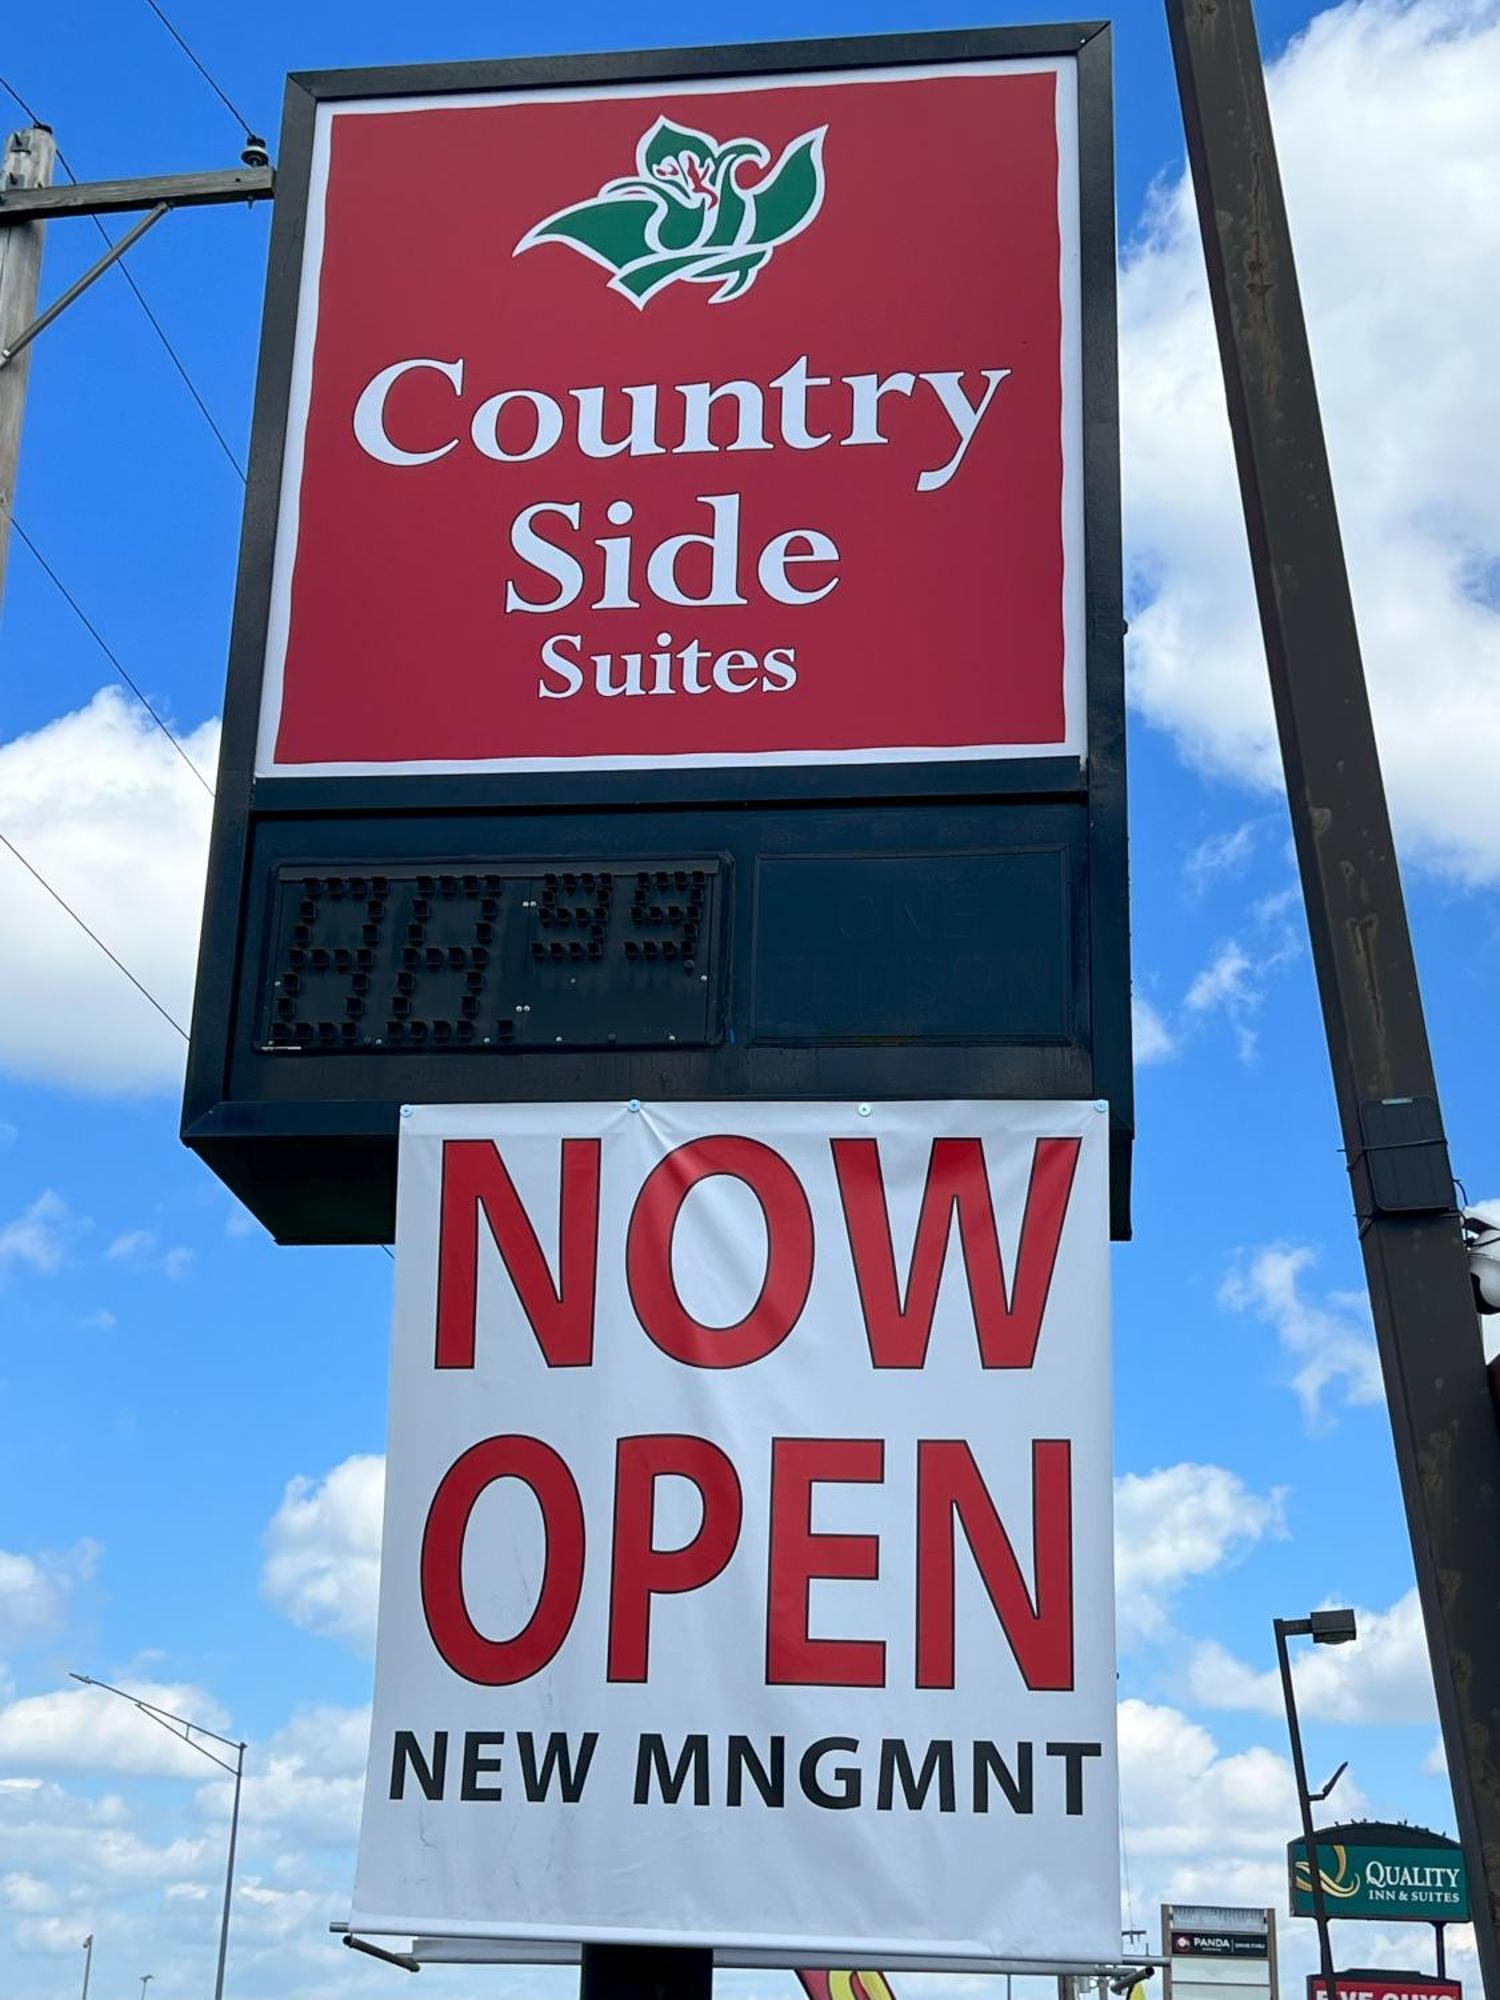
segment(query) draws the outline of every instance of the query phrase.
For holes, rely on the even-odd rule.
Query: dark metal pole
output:
[[[1314,961],[1461,1841],[1476,1890],[1475,1939],[1489,2000],[1500,2000],[1500,1487],[1500,1434],[1490,1402],[1334,503],[1250,0],[1165,0],[1182,105]]]
[[[1434,1923],[1436,1950],[1436,1971],[1438,1979],[1445,1979],[1447,1975],[1445,1939],[1446,1923],[1440,1920]]]
[[[1324,2000],[1338,2000],[1328,1914],[1316,1839],[1287,1641],[1293,1622],[1277,1618],[1273,1622],[1304,1841],[1308,1860],[1310,1886],[1319,1938],[1320,1962],[1326,1991]]]
[[[585,1944],[582,1951],[580,2000],[711,2000],[713,1979],[713,1955],[711,1950],[605,1944]]]
[[[245,1749],[245,1743],[241,1742],[237,1748],[235,1779],[217,1966],[213,2000],[222,2000],[224,1987],[233,1879]]]

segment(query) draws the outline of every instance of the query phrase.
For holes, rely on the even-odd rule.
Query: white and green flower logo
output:
[[[709,303],[718,304],[744,294],[776,248],[802,232],[818,214],[824,194],[823,142],[826,126],[808,132],[787,145],[773,168],[769,149],[758,140],[741,137],[720,145],[708,134],[658,119],[637,144],[636,175],[607,183],[593,199],[562,209],[538,222],[517,244],[515,255],[548,242],[563,242],[610,272],[609,286],[641,307],[677,280],[716,286]],[[739,175],[746,166],[768,169],[749,188],[740,186]]]

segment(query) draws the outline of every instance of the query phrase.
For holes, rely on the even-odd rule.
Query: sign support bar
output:
[[[1476,1941],[1487,1992],[1500,2000],[1500,1663],[1493,1640],[1500,1609],[1500,1442],[1488,1390],[1352,607],[1250,0],[1164,0],[1174,53],[1313,954],[1459,1828],[1476,1894]]]

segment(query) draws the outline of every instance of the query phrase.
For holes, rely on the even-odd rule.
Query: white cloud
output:
[[[1177,1053],[1177,1041],[1163,1016],[1152,1003],[1137,994],[1132,997],[1132,1024],[1134,1059],[1138,1067],[1169,1060]]]
[[[75,1585],[91,1576],[99,1553],[98,1544],[86,1539],[65,1553],[44,1552],[35,1556],[0,1550],[0,1646],[17,1649],[51,1636],[61,1627],[67,1604]]]
[[[25,1210],[0,1227],[0,1276],[21,1264],[42,1275],[53,1275],[60,1269],[74,1240],[91,1226],[86,1219],[74,1216],[61,1196],[51,1189],[43,1191]]]
[[[1500,754],[1500,605],[1486,581],[1500,552],[1500,488],[1492,474],[1500,437],[1500,377],[1491,360],[1500,256],[1500,119],[1500,15],[1489,0],[1353,0],[1319,16],[1270,71],[1273,114],[1386,775],[1398,828],[1412,852],[1471,881],[1500,878],[1500,792],[1490,779]],[[1126,260],[1120,302],[1127,538],[1133,569],[1129,657],[1133,700],[1200,765],[1264,787],[1281,781],[1192,192],[1181,178],[1163,189],[1147,229]]]
[[[1232,939],[1218,948],[1213,958],[1192,980],[1183,1004],[1191,1011],[1200,1013],[1221,1007],[1241,1006],[1251,1003],[1256,997],[1251,980],[1251,962],[1241,943]]]
[[[1285,1845],[1297,1821],[1296,1795],[1289,1757],[1260,1744],[1226,1755],[1207,1728],[1175,1708],[1129,1698],[1118,1705],[1122,1831],[1129,1895],[1126,1922],[1155,1924],[1156,1908],[1162,1901],[1282,1906],[1286,1895]],[[1315,1962],[1311,1925],[1278,1913],[1277,1928],[1283,1990],[1290,1992]],[[1353,1818],[1367,1813],[1370,1805],[1352,1774],[1339,1785],[1340,1809]]]
[[[0,746],[0,825],[32,864],[184,1027],[190,1008],[211,801],[168,741],[124,695],[105,687],[83,708]],[[91,1093],[138,1095],[177,1087],[183,1061],[183,1041],[14,859],[0,850],[0,924],[7,938],[6,978],[0,986],[0,1069]],[[218,723],[209,721],[182,736],[193,761],[212,779],[217,751]]]
[[[51,1909],[56,1899],[54,1891],[44,1882],[34,1875],[18,1870],[0,1876],[0,1904],[13,1911],[24,1914],[36,1914]]]
[[[1190,851],[1184,864],[1184,874],[1189,893],[1200,898],[1215,881],[1240,875],[1253,855],[1264,822],[1253,818],[1227,832],[1211,836],[1200,842]]]
[[[1311,1247],[1275,1243],[1240,1257],[1220,1288],[1220,1302],[1237,1311],[1247,1311],[1274,1328],[1280,1344],[1295,1367],[1291,1381],[1310,1427],[1322,1421],[1324,1393],[1333,1393],[1346,1405],[1370,1405],[1383,1400],[1383,1385],[1364,1293],[1332,1290],[1319,1301],[1305,1294],[1302,1277],[1317,1261]]]
[[[93,1688],[77,1686],[15,1700],[0,1709],[0,1768],[31,1776],[42,1771],[66,1769],[199,1778],[205,1768],[200,1754],[117,1695]],[[228,1721],[218,1703],[197,1687],[134,1680],[125,1684],[126,1693],[223,1733]]]
[[[1283,1534],[1283,1493],[1279,1489],[1264,1495],[1253,1492],[1237,1474],[1217,1465],[1181,1463],[1147,1473],[1122,1475],[1115,1484],[1115,1567],[1118,1617],[1122,1638],[1162,1636],[1168,1629],[1169,1601],[1194,1578],[1204,1576],[1234,1561],[1265,1536]]]
[[[1245,936],[1233,936],[1221,942],[1190,983],[1183,1000],[1182,1019],[1185,1027],[1201,1026],[1218,1016],[1230,1026],[1241,1061],[1252,1062],[1257,1052],[1256,1019],[1273,976],[1297,957],[1302,943],[1289,915],[1300,894],[1295,884],[1292,888],[1261,897],[1249,907]]]
[[[1338,1647],[1293,1642],[1293,1670],[1299,1710],[1304,1717],[1356,1724],[1429,1723],[1435,1715],[1435,1703],[1429,1658],[1417,1595],[1414,1588],[1384,1612],[1357,1608],[1358,1640]],[[1252,1668],[1212,1641],[1197,1645],[1188,1661],[1188,1687],[1191,1699],[1205,1707],[1282,1714],[1283,1700],[1278,1670]]]
[[[373,1649],[378,1584],[385,1460],[377,1455],[355,1455],[333,1468],[321,1482],[301,1475],[290,1481],[267,1531],[262,1588],[267,1599],[296,1624],[323,1635],[343,1640],[366,1653]]]
[[[158,1273],[172,1280],[179,1280],[186,1276],[191,1268],[195,1254],[191,1248],[179,1245],[163,1247],[155,1230],[141,1228],[119,1234],[109,1244],[106,1255],[109,1260],[121,1263],[135,1271]]]
[[[242,1816],[246,1826],[275,1826],[317,1842],[351,1841],[357,1832],[370,1730],[370,1708],[347,1709],[324,1705],[301,1712],[247,1759],[247,1773],[243,1789]],[[227,1821],[231,1809],[232,1783],[215,1779],[200,1790],[200,1803],[214,1817]]]

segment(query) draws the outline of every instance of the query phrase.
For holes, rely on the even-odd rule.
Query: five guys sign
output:
[[[717,1963],[983,1965],[1112,1961],[1119,1941],[1111,1520],[1106,1118],[1101,1106],[956,1102],[938,1104],[700,1103],[414,1108],[403,1117],[393,1370],[374,1716],[352,1929],[509,1943],[518,1955],[591,1939],[714,1947]]]
[[[1104,1098],[1110,1105],[1113,1228],[1128,1229],[1129,1067],[1108,34],[1099,25],[297,77],[290,79],[184,1134],[281,1238],[389,1240],[400,1103],[711,1097]]]

